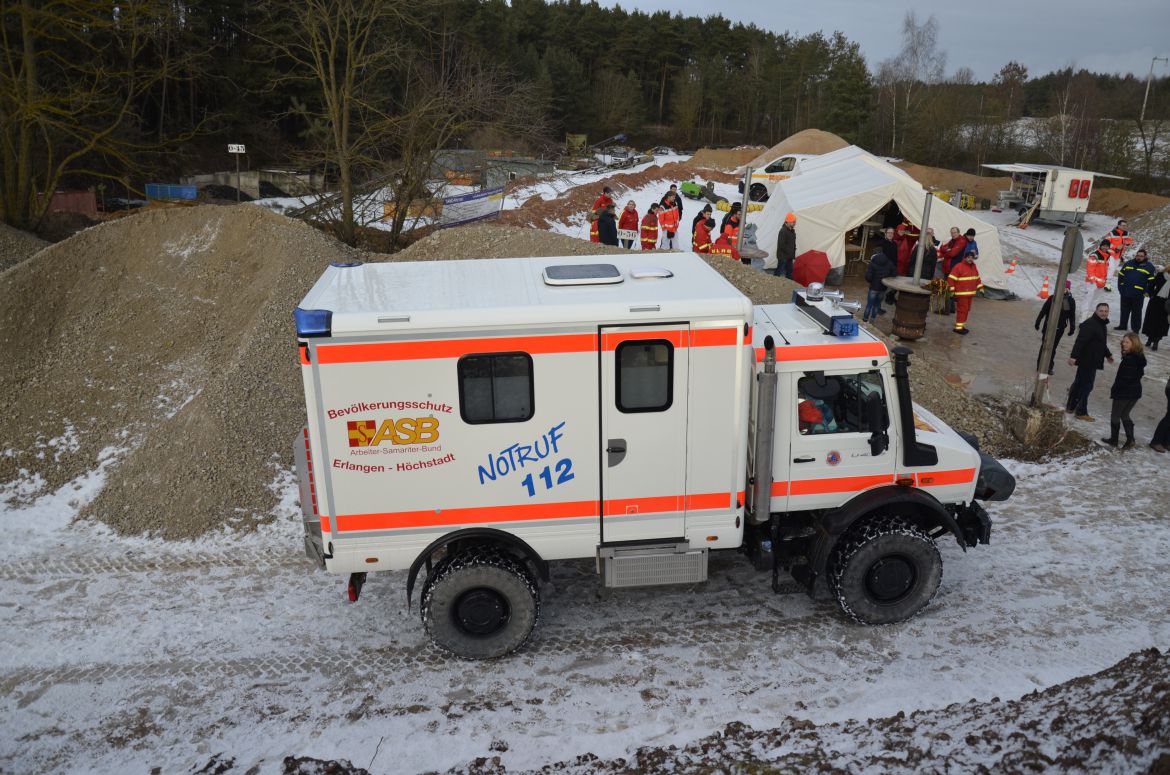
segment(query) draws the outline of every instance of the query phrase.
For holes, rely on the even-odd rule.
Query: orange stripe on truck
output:
[[[445,358],[456,358],[473,353],[518,351],[533,354],[595,352],[597,348],[597,334],[581,334],[448,340],[436,340],[323,345],[317,351],[319,364],[331,364]]]
[[[323,365],[334,364],[445,358],[456,358],[475,353],[520,351],[535,355],[540,354],[595,352],[598,348],[598,338],[595,333],[516,337],[340,344],[321,345],[317,349],[318,362]],[[676,347],[727,346],[736,344],[739,328],[689,330],[685,329],[651,331],[643,330],[605,334],[602,343],[603,350],[612,351],[622,342],[665,339]],[[309,364],[302,353],[302,364]]]
[[[335,517],[337,532],[447,526],[468,524],[598,517],[597,500],[581,501],[417,511],[343,515]],[[625,499],[613,499],[605,501],[605,516],[678,512],[687,509],[693,510],[731,508],[732,492],[722,492],[680,496],[659,496]],[[327,518],[323,517],[323,529],[327,529]]]
[[[919,487],[965,484],[974,481],[977,471],[973,468],[933,472],[919,472],[916,476]]]

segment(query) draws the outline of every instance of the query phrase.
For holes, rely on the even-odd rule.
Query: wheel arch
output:
[[[549,580],[548,564],[528,543],[512,534],[497,529],[480,527],[457,530],[439,537],[430,544],[419,554],[411,565],[408,574],[406,588],[408,608],[411,603],[412,594],[419,572],[437,552],[458,543],[477,544],[499,544],[519,556],[533,567],[541,581],[545,582]]]
[[[950,532],[965,552],[967,545],[963,532],[953,515],[935,498],[921,489],[891,485],[861,493],[843,505],[825,514],[820,521],[823,531],[814,553],[814,569],[818,575],[823,572],[830,552],[838,540],[858,521],[874,516],[889,515],[902,516],[929,534],[940,527]]]

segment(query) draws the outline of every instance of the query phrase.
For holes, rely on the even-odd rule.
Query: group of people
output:
[[[1066,411],[1082,420],[1090,421],[1094,419],[1088,412],[1088,399],[1093,389],[1097,371],[1103,370],[1105,363],[1114,364],[1114,358],[1108,344],[1109,304],[1097,303],[1091,316],[1080,324],[1068,361],[1069,365],[1076,367],[1076,374],[1069,390]],[[1131,412],[1142,396],[1142,381],[1147,363],[1141,338],[1134,331],[1125,331],[1120,342],[1121,359],[1110,393],[1112,404],[1110,419],[1110,435],[1101,441],[1116,448],[1120,443],[1119,434],[1124,427],[1125,439],[1121,449],[1131,449],[1136,443]],[[1151,449],[1164,454],[1170,446],[1170,378],[1165,387],[1168,410],[1156,428],[1150,443]]]
[[[888,302],[893,300],[894,291],[888,289],[883,281],[888,278],[913,275],[915,268],[913,264],[919,241],[924,239],[922,268],[918,277],[934,281],[937,287],[947,295],[947,309],[955,315],[953,330],[955,334],[966,335],[970,332],[967,324],[974,296],[983,286],[976,262],[979,256],[975,229],[969,228],[964,234],[956,227],[950,228],[950,239],[942,244],[935,236],[933,228],[928,227],[924,238],[918,228],[906,220],[895,226],[886,226],[883,235],[877,242],[878,249],[871,257],[865,273],[868,289],[867,301],[863,314],[863,321],[870,322],[888,311],[882,307],[883,299]]]
[[[682,199],[676,184],[670,184],[670,189],[639,218],[637,205],[631,198],[618,214],[611,186],[605,186],[590,211],[590,240],[599,244],[633,249],[635,238],[643,251],[652,251],[659,248],[674,252],[682,246],[679,234],[682,230]],[[713,207],[705,205],[690,223],[690,249],[696,253],[708,253],[726,256],[730,259],[741,260],[737,247],[742,205],[734,202],[720,225],[716,226]]]
[[[683,203],[676,185],[671,183],[668,190],[658,202],[652,203],[645,214],[639,218],[636,202],[629,200],[619,214],[610,187],[606,186],[594,203],[589,216],[591,242],[632,249],[636,240],[642,250],[666,249],[670,250],[679,249],[682,244],[679,234],[682,228]],[[742,207],[740,203],[733,203],[717,228],[712,206],[708,203],[692,221],[691,248],[694,252],[722,255],[741,261],[737,246]]]
[[[1133,244],[1133,238],[1129,235],[1126,220],[1120,220],[1115,228],[1101,239],[1086,261],[1085,274],[1085,290],[1082,302],[1087,312],[1094,309],[1103,292],[1109,291],[1111,278],[1115,277],[1120,298],[1120,319],[1116,330],[1128,330],[1146,335],[1145,346],[1156,352],[1160,341],[1170,329],[1170,264],[1160,269],[1150,261],[1147,251],[1143,248],[1138,249],[1131,260],[1122,260],[1125,249]]]

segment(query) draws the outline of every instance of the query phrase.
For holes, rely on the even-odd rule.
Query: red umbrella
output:
[[[793,280],[803,286],[807,286],[813,282],[824,283],[830,270],[830,264],[827,256],[823,251],[809,250],[796,257],[793,266]]]

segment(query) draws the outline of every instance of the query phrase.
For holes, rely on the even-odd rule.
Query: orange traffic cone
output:
[[[1018,262],[1018,256],[1013,256],[1010,266],[1005,270],[1005,274],[1010,274],[1015,272]]]
[[[1045,276],[1043,281],[1043,285],[1038,295],[1038,299],[1044,300],[1048,299],[1050,295],[1049,290],[1049,276]]]

